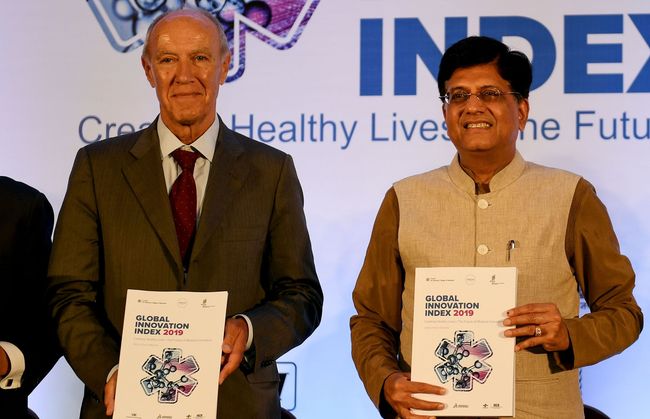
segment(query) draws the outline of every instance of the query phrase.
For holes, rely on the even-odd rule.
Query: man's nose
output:
[[[181,59],[178,64],[176,77],[178,82],[185,82],[193,80],[193,66],[190,60]]]
[[[485,103],[483,102],[478,94],[470,94],[465,104],[465,109],[471,112],[471,111],[478,110],[478,109],[483,110],[485,107]]]

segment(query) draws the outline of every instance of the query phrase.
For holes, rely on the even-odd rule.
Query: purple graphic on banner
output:
[[[456,391],[471,391],[473,388],[473,382],[476,381],[482,384],[486,381],[492,370],[491,366],[484,361],[493,353],[486,339],[482,339],[474,341],[473,331],[456,331],[454,335],[454,342],[447,339],[442,339],[439,344],[435,353],[437,357],[444,361],[436,365],[434,369],[436,374],[442,383],[446,383],[451,379],[453,383],[453,389]]]
[[[163,350],[162,359],[152,354],[143,364],[142,368],[149,376],[141,380],[141,384],[144,391],[147,396],[158,393],[158,402],[163,403],[177,403],[179,393],[185,396],[189,396],[198,384],[198,381],[192,377],[192,374],[199,371],[199,367],[194,357],[190,356],[182,358],[182,350],[175,348],[167,348]]]
[[[249,33],[274,48],[282,50],[292,47],[299,38],[320,0],[88,0],[89,5],[114,49],[124,53],[134,50],[143,44],[147,29],[156,17],[167,11],[177,9],[186,4],[207,10],[221,22],[227,37],[232,56],[230,68],[226,82],[238,79],[244,73],[245,67],[246,33]]]

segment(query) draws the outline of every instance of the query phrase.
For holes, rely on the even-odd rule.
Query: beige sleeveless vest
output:
[[[402,302],[402,330],[400,338],[402,359],[409,367],[411,362],[414,278],[415,267],[456,266],[516,266],[518,271],[517,305],[538,302],[555,302],[564,318],[578,317],[579,301],[576,281],[566,258],[565,239],[569,210],[579,177],[570,173],[525,162],[518,152],[513,161],[490,181],[490,193],[475,195],[475,182],[461,169],[456,156],[449,167],[444,167],[399,181],[394,186],[398,198],[400,215],[398,239],[401,258],[406,273]],[[516,353],[516,418],[536,418],[571,419],[584,417],[578,381],[578,371],[561,371],[552,356],[540,348]],[[515,247],[508,256],[508,243],[515,240]]]

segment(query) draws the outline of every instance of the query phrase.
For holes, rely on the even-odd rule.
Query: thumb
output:
[[[222,351],[228,354],[232,352],[234,346],[235,340],[235,334],[233,333],[233,329],[230,321],[226,321],[224,329],[224,336],[222,346]]]

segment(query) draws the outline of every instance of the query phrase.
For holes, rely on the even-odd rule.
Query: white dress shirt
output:
[[[162,118],[158,118],[157,127],[157,131],[160,142],[162,165],[168,195],[171,190],[173,183],[180,174],[182,170],[171,154],[174,151],[179,148],[189,151],[199,152],[201,156],[197,160],[195,165],[193,174],[196,186],[197,196],[197,224],[200,217],[202,205],[204,200],[207,183],[219,131],[219,120],[215,118],[215,122],[210,126],[206,132],[197,139],[190,145],[186,145],[179,140],[163,123]]]
[[[0,341],[0,346],[6,352],[10,362],[10,369],[8,373],[4,378],[0,380],[0,389],[16,389],[21,387],[22,377],[25,370],[25,359],[21,350],[10,342]]]

